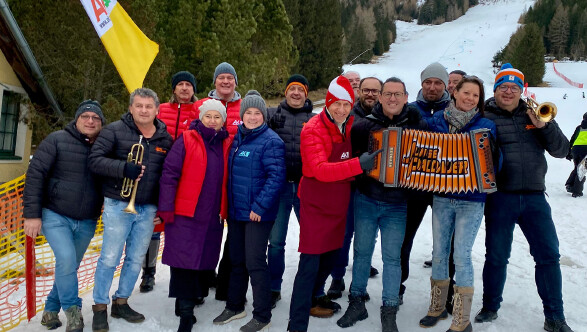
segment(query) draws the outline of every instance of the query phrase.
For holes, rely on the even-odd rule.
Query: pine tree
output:
[[[569,27],[568,14],[567,10],[564,6],[560,6],[556,11],[554,16],[548,28],[548,38],[551,44],[551,50],[554,55],[558,57],[561,57],[566,54],[567,45],[569,34]]]
[[[503,62],[510,62],[516,68],[520,70],[524,73],[526,82],[533,86],[539,85],[542,81],[545,71],[544,58],[545,50],[540,29],[534,22],[521,27],[512,35],[508,44],[506,47]]]

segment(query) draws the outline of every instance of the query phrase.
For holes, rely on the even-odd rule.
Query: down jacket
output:
[[[416,107],[406,104],[400,114],[391,119],[384,115],[381,104],[377,103],[374,107],[371,114],[361,119],[360,117],[353,125],[351,131],[353,154],[358,156],[369,150],[369,141],[370,133],[376,131],[390,127],[395,127],[426,130],[427,124]],[[356,178],[355,184],[357,189],[364,195],[374,200],[390,203],[404,202],[407,198],[407,190],[399,188],[384,187],[384,184],[372,178],[364,173]]]
[[[240,105],[242,100],[240,94],[236,91],[234,91],[234,97],[229,101],[223,101],[216,93],[216,89],[210,91],[207,98],[200,99],[194,103],[194,114],[195,118],[199,118],[199,108],[203,103],[205,101],[212,98],[221,101],[226,108],[227,116],[226,120],[224,125],[227,129],[231,138],[234,137],[238,130],[238,126],[243,123],[240,117]]]
[[[313,105],[309,99],[306,99],[305,103],[301,108],[297,109],[291,108],[284,99],[277,108],[268,108],[268,124],[270,128],[276,132],[285,143],[286,181],[298,183],[302,175],[302,164],[300,150],[300,134],[305,124],[316,114],[312,113]]]
[[[229,216],[231,220],[250,221],[250,212],[252,211],[261,216],[261,221],[275,221],[278,208],[277,204],[282,187],[285,181],[285,164],[284,160],[285,148],[282,139],[264,123],[264,124],[245,135],[246,130],[242,125],[238,127],[238,132],[235,136],[228,160],[229,169],[228,184]]]
[[[482,116],[478,111],[469,122],[458,131],[458,133],[464,133],[472,131],[472,130],[485,128],[490,130],[490,138],[491,144],[495,144],[496,132],[496,126],[494,122]],[[449,133],[449,126],[444,117],[444,111],[436,112],[429,122],[429,130],[434,132],[445,133]],[[448,194],[436,194],[439,196],[470,201],[485,202],[487,194],[475,191],[475,192]],[[499,161],[494,161],[495,166],[499,164]],[[498,167],[494,168],[498,170]]]
[[[197,118],[195,114],[194,104],[190,103],[178,104],[180,103],[164,103],[160,104],[159,111],[157,118],[164,122],[167,127],[167,130],[172,137],[174,141],[186,130],[188,129],[192,121]]]
[[[501,109],[496,105],[495,98],[492,97],[485,102],[485,117],[495,122],[497,130],[497,144],[501,151],[503,159],[502,167],[497,176],[497,186],[499,191],[512,192],[545,192],[545,177],[547,170],[547,162],[544,154],[545,150],[554,157],[563,158],[567,155],[569,148],[569,142],[555,121],[548,122],[545,127],[538,129],[534,126],[526,113],[528,106],[522,99],[517,108],[512,112]]]
[[[24,204],[24,218],[42,218],[42,208],[47,208],[57,213],[76,220],[89,219],[96,219],[100,216],[103,200],[98,179],[90,171],[88,164],[88,157],[91,147],[89,139],[78,131],[75,125],[75,121],[71,121],[64,129],[52,133],[43,140],[37,149],[29,165],[26,175],[23,200]]]
[[[128,112],[122,115],[121,120],[112,123],[103,128],[92,148],[89,158],[89,165],[92,172],[102,177],[102,190],[105,197],[128,202],[131,198],[121,198],[120,193],[124,177],[124,169],[128,155],[133,145],[139,142],[140,131],[135,124],[132,115]],[[142,145],[145,149],[142,164],[146,166],[145,172],[139,182],[136,197],[136,204],[158,204],[159,182],[164,160],[172,144],[172,138],[166,129],[165,123],[155,118],[156,133],[150,138],[143,138]]]

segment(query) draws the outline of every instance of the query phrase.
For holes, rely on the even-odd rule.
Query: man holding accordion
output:
[[[133,290],[141,269],[142,263],[150,241],[154,226],[160,220],[156,217],[160,176],[165,157],[172,144],[172,138],[167,131],[164,123],[157,119],[159,101],[155,92],[146,88],[138,88],[130,96],[129,111],[121,116],[121,120],[111,123],[103,129],[95,142],[89,157],[89,165],[92,172],[102,177],[102,189],[104,196],[103,224],[104,228],[102,249],[95,273],[95,285],[93,293],[95,304],[92,309],[94,313],[92,331],[108,331],[107,306],[110,302],[109,293],[114,273],[126,244],[125,258],[120,277],[118,289],[112,297],[113,301],[111,316],[135,323],[144,321],[145,317],[129,307],[127,301]]]

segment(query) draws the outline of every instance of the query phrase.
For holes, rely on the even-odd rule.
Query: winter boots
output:
[[[328,297],[332,299],[338,299],[342,297],[342,293],[345,289],[345,284],[344,279],[335,279],[333,278],[329,289],[327,293]]]
[[[314,297],[312,300],[312,306],[310,310],[310,315],[314,317],[321,318],[328,318],[333,316],[337,312],[341,310],[341,306],[337,303],[331,300],[327,295],[325,295],[318,297]]]
[[[475,318],[475,322],[478,323],[490,322],[498,318],[498,316],[497,311],[490,310],[485,308],[482,308],[477,314]]]
[[[62,322],[60,321],[58,316],[58,312],[48,311],[44,311],[42,316],[41,323],[44,326],[49,330],[57,329],[58,327],[62,326]]]
[[[462,287],[454,286],[453,309],[453,318],[452,323],[450,329],[446,332],[472,332],[472,326],[470,320],[470,314],[474,289],[473,287]]]
[[[65,314],[67,319],[66,332],[83,332],[84,325],[83,318],[81,312],[81,308],[76,305],[74,305],[65,310]]]
[[[191,332],[193,326],[197,321],[197,320],[193,313],[194,309],[196,305],[196,301],[191,299],[177,299],[176,297],[175,303],[176,313],[180,318],[180,323],[178,328],[178,332]]]
[[[116,298],[113,302],[111,309],[111,316],[114,318],[122,318],[131,323],[137,323],[145,321],[145,316],[139,313],[134,310],[128,305],[127,298]]]
[[[398,306],[382,306],[380,309],[381,316],[382,332],[398,332],[398,328],[396,322],[396,315],[398,310]]]
[[[567,324],[565,320],[554,320],[546,319],[544,325],[544,330],[551,332],[573,332],[572,330]]]
[[[145,256],[143,263],[143,268],[142,281],[139,289],[141,293],[149,292],[153,290],[155,282],[155,277],[157,260],[159,249],[160,239],[151,239],[148,250]]]
[[[445,306],[448,295],[449,279],[441,280],[435,280],[431,278],[431,291],[430,304],[427,315],[419,321],[419,325],[426,328],[431,327],[436,325],[439,320],[447,319],[448,315]]]
[[[92,306],[93,315],[92,330],[94,332],[109,332],[109,327],[107,319],[107,304],[96,304]]]
[[[365,307],[365,301],[364,297],[360,296],[355,296],[351,294],[349,296],[349,305],[346,311],[342,317],[337,321],[337,325],[342,328],[353,326],[357,322],[368,318],[368,313]]]

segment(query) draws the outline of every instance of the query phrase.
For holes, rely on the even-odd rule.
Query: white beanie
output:
[[[223,105],[221,101],[211,98],[203,102],[201,106],[199,107],[200,115],[199,113],[199,118],[201,121],[203,117],[207,111],[218,111],[221,115],[223,119],[223,121],[226,121],[227,115],[226,111],[226,107]]]

